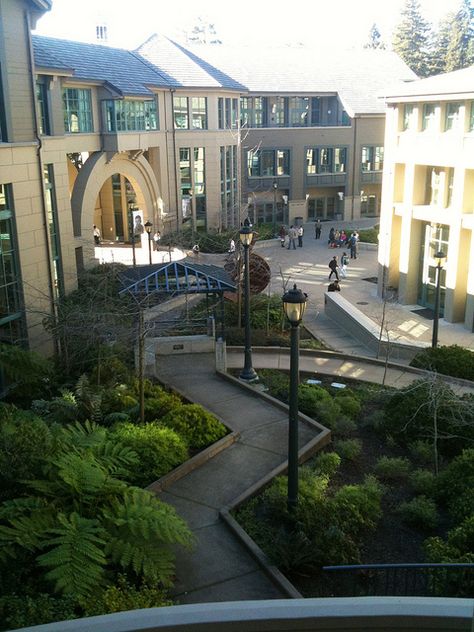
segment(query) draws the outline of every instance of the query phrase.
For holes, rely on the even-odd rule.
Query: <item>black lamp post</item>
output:
[[[258,378],[257,374],[252,366],[251,338],[250,321],[250,285],[249,262],[249,248],[253,238],[253,232],[248,218],[246,218],[242,227],[239,232],[240,239],[244,249],[244,278],[245,322],[245,336],[244,359],[244,367],[240,374],[240,378],[247,381],[252,381]]]
[[[275,233],[276,229],[276,197],[278,185],[277,181],[273,181],[273,200],[272,215],[273,233]]]
[[[152,262],[151,239],[151,235],[153,223],[148,220],[146,221],[144,225],[146,231],[148,235],[148,239],[149,259],[149,263],[151,266]]]
[[[438,328],[439,322],[440,300],[441,271],[446,255],[441,250],[435,253],[434,257],[437,263],[436,270],[436,285],[435,296],[434,315],[432,337],[432,348],[436,348],[438,344]]]
[[[308,296],[294,285],[292,289],[286,292],[282,298],[284,311],[291,326],[290,371],[289,402],[289,424],[288,447],[288,492],[287,501],[288,511],[292,512],[296,507],[298,500],[298,395],[299,373],[299,325],[303,317]]]

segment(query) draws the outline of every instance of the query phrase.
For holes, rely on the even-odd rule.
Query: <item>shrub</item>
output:
[[[332,434],[338,436],[343,437],[347,437],[354,433],[357,428],[356,423],[351,419],[347,417],[343,416],[336,419],[332,426]]]
[[[451,515],[459,521],[474,514],[474,449],[463,450],[462,454],[453,459],[445,469],[439,474],[436,484],[438,494],[441,500],[445,502]]]
[[[376,433],[381,432],[384,428],[384,423],[385,415],[383,410],[375,410],[368,415],[364,417],[364,418],[361,422],[361,426],[364,427],[372,428]]]
[[[84,616],[88,617],[93,616],[137,609],[167,606],[173,605],[165,590],[158,586],[154,586],[143,584],[138,588],[130,584],[124,575],[119,575],[118,579],[116,584],[105,589],[99,596],[88,599],[84,606]]]
[[[324,388],[316,385],[300,384],[298,390],[298,407],[301,412],[315,419],[321,423],[331,428],[340,414],[341,410],[334,399]]]
[[[313,465],[314,470],[318,475],[331,477],[335,474],[339,467],[341,462],[341,457],[337,453],[333,452],[322,452],[315,457]]]
[[[362,451],[362,442],[358,439],[348,439],[344,440],[339,440],[334,443],[334,448],[336,453],[343,459],[351,461],[357,461],[361,455]]]
[[[131,468],[131,480],[135,485],[142,486],[148,485],[185,461],[188,457],[186,442],[173,430],[152,422],[144,425],[137,425],[129,423],[122,423],[116,426],[113,433],[121,443],[135,451],[140,457],[138,464]]]
[[[457,345],[443,346],[435,348],[428,348],[418,353],[413,359],[410,364],[415,367],[437,372],[455,377],[472,380],[474,375],[474,353],[468,349]]]
[[[409,444],[408,449],[413,459],[419,463],[425,465],[433,464],[434,457],[433,452],[433,447],[432,443],[425,441],[421,440],[417,440]]]
[[[266,386],[272,396],[285,402],[288,402],[289,384],[289,375],[281,371],[264,369],[259,372],[259,378]]]
[[[172,429],[180,435],[187,443],[191,449],[200,449],[209,445],[221,438],[227,433],[227,429],[218,419],[208,412],[200,404],[186,404],[174,409],[162,418],[161,423]]]
[[[432,471],[424,469],[419,469],[410,473],[409,478],[409,483],[411,487],[416,494],[432,497],[435,492],[436,484],[436,479]]]
[[[342,412],[350,418],[355,419],[359,417],[361,410],[361,404],[359,400],[350,392],[342,391],[342,393],[336,395],[335,400],[337,404],[340,408]]]
[[[408,459],[402,457],[398,458],[394,458],[383,456],[377,462],[375,466],[375,474],[381,479],[387,481],[401,481],[407,479],[411,469],[411,465]]]
[[[0,618],[2,629],[15,629],[73,619],[79,617],[77,601],[72,597],[57,597],[46,594],[39,594],[34,596],[5,595],[0,598]]]
[[[434,501],[424,496],[418,496],[407,502],[401,503],[398,510],[406,524],[424,530],[431,530],[435,528],[439,521],[438,512]]]
[[[474,516],[469,516],[458,526],[452,529],[448,532],[446,541],[439,537],[428,538],[425,542],[424,546],[428,561],[436,563],[463,562],[474,563]]]
[[[377,244],[378,243],[378,239],[379,227],[377,226],[373,228],[363,229],[359,231],[359,238],[361,242]]]
[[[127,423],[131,421],[130,416],[126,413],[118,412],[110,413],[104,417],[102,422],[104,426],[112,426],[116,424],[123,423]]]

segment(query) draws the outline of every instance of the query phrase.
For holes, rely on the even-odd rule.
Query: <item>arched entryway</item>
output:
[[[92,226],[97,223],[105,238],[115,240],[117,236],[125,241],[128,237],[128,218],[129,210],[132,206],[143,211],[144,218],[149,220],[160,229],[162,221],[162,200],[157,181],[150,165],[143,155],[131,157],[128,153],[118,153],[112,156],[103,151],[91,154],[78,173],[73,189],[71,201],[74,236],[85,237],[92,234]],[[114,186],[117,199],[114,202]]]

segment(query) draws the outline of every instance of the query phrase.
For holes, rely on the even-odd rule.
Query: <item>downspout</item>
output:
[[[179,198],[178,175],[177,155],[176,150],[176,129],[174,124],[173,105],[173,96],[175,92],[175,88],[170,88],[171,103],[172,109],[172,122],[173,135],[172,133],[173,143],[174,169],[175,173],[175,184],[176,206],[176,226],[177,232],[181,232],[181,224],[179,216]]]
[[[351,213],[351,222],[354,218],[354,196],[355,186],[356,164],[357,148],[356,144],[357,138],[357,119],[354,115],[354,124],[353,145],[354,149],[353,150],[353,158],[352,181],[352,190]]]
[[[33,111],[34,133],[37,143],[37,159],[39,170],[41,197],[41,203],[43,219],[43,224],[47,256],[48,276],[48,282],[50,298],[51,315],[55,320],[57,316],[57,311],[55,303],[55,296],[52,265],[52,255],[48,222],[46,195],[44,184],[44,164],[42,154],[42,140],[39,131],[38,112],[36,98],[36,87],[34,57],[31,34],[30,14],[25,10],[25,25],[28,36],[28,60],[33,103]],[[59,347],[56,335],[53,335],[53,339],[55,354],[59,354]]]

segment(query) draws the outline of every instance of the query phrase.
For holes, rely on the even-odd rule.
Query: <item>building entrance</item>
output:
[[[437,270],[436,261],[434,256],[439,250],[448,255],[449,226],[441,225],[437,224],[435,225],[425,224],[424,237],[421,249],[420,266],[420,275],[421,283],[419,284],[418,303],[423,306],[434,310],[435,302],[435,296],[437,281]],[[446,271],[441,268],[440,287],[440,316],[443,316],[444,311],[446,288]]]

